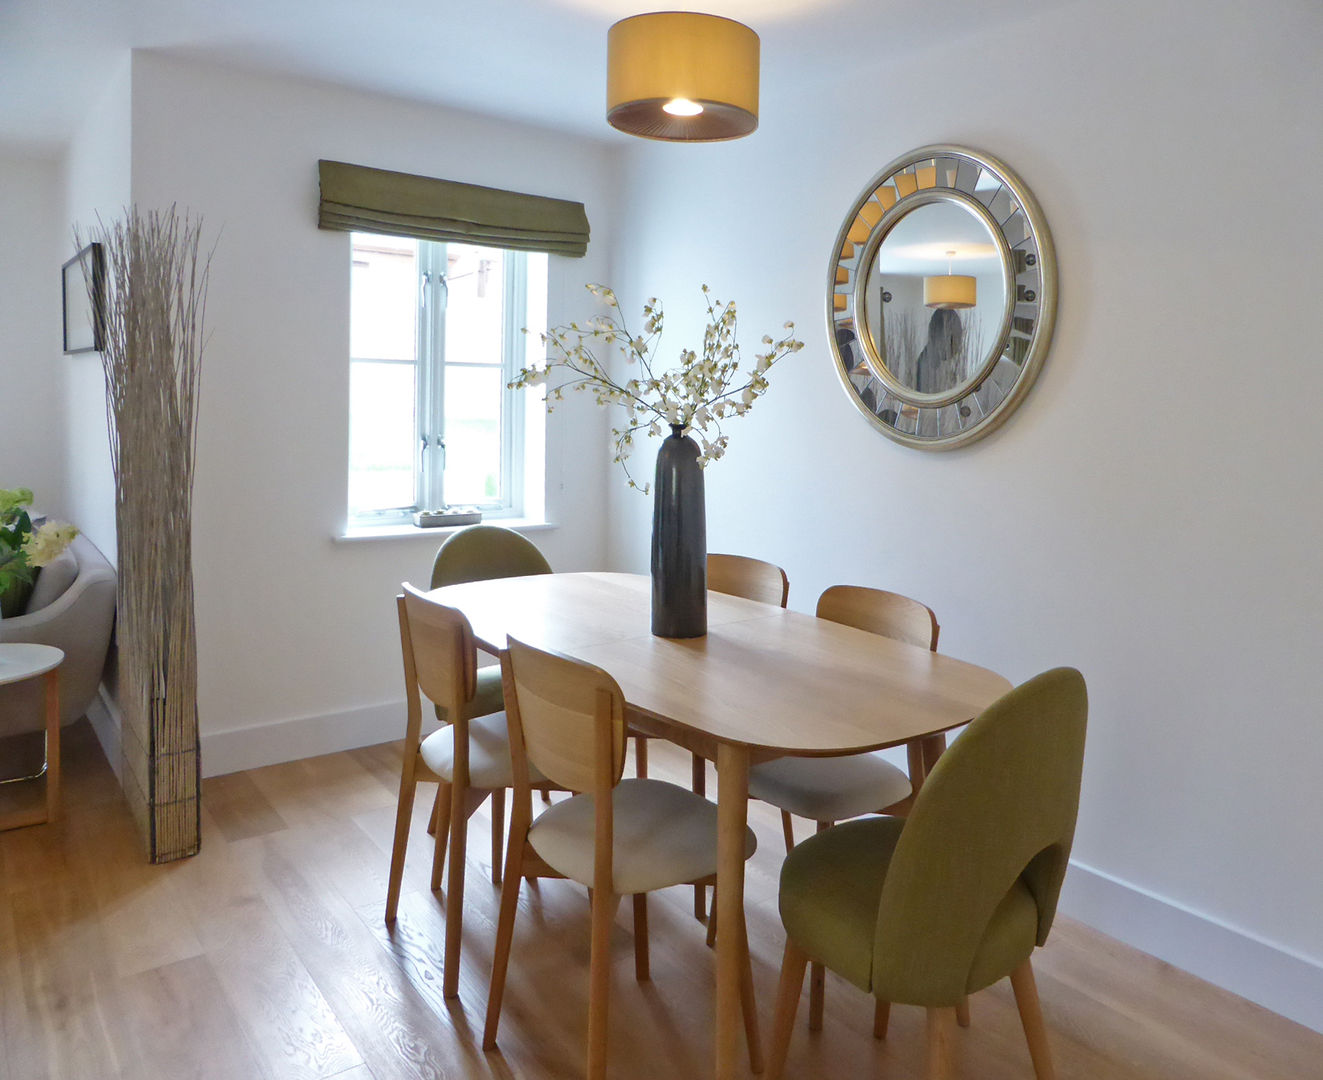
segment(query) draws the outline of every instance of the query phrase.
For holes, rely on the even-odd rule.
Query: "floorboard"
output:
[[[418,790],[398,921],[389,929],[382,923],[400,747],[390,744],[211,779],[204,784],[202,853],[162,868],[147,865],[119,791],[86,722],[66,730],[66,813],[58,823],[0,834],[0,1080],[151,1080],[157,1078],[335,1080],[450,1078],[554,1080],[582,1076],[586,1033],[589,908],[583,889],[558,880],[523,885],[498,1051],[485,1055],[480,1046],[499,894],[490,881],[490,820],[485,806],[471,820],[460,998],[442,998],[443,896],[428,889],[432,841],[426,832],[432,790]],[[1034,958],[1041,996],[1061,1080],[1323,1080],[1323,1037],[1067,919],[1059,919],[1050,944]],[[623,904],[612,936],[611,1074],[632,1080],[710,1076],[714,963],[687,888],[666,890],[650,898],[652,980],[634,980],[630,907]],[[791,1043],[788,1076],[806,1078],[857,1076],[916,1080],[924,1074],[923,1011],[896,1006],[887,1041],[872,1039],[872,1000],[829,975],[825,1028],[812,1034],[801,1021]],[[766,1036],[784,940],[775,903],[782,844],[778,814],[755,803],[750,816],[760,844],[748,870],[747,907],[756,991]],[[973,1026],[956,1037],[957,1076],[969,1080],[1028,1080],[1032,1072],[1008,983],[973,996]],[[688,782],[689,756],[655,740],[650,747],[651,774]]]

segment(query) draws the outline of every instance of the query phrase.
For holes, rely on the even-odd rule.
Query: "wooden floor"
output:
[[[441,906],[427,887],[430,857],[425,798],[419,803],[399,922],[392,936],[381,923],[400,748],[388,745],[215,778],[204,785],[203,849],[198,857],[165,867],[147,866],[112,776],[86,723],[66,732],[66,815],[61,823],[0,834],[0,1080],[315,1077],[357,1080],[420,1077],[558,1078],[582,1075],[586,1020],[589,908],[582,889],[556,881],[525,890],[514,946],[500,1051],[486,1056],[479,1047],[497,905],[485,811],[474,818],[461,1000],[447,1003],[440,994]],[[1061,1077],[1081,1080],[1318,1080],[1323,1077],[1323,1037],[1062,918],[1050,944],[1036,959],[1039,985]],[[611,1048],[613,1077],[699,1078],[711,1075],[713,962],[686,888],[655,894],[651,905],[652,981],[635,983],[626,904],[616,931]],[[832,978],[824,1031],[794,1035],[788,1076],[807,1078],[869,1077],[919,1080],[924,1048],[922,1011],[896,1006],[886,1042],[871,1038],[871,1000]],[[781,847],[779,820],[764,806],[751,814],[761,845],[749,868],[749,923],[759,1004],[766,1036],[783,940],[774,900]],[[972,1029],[958,1033],[960,1076],[982,1080],[1032,1076],[1008,984],[974,996]],[[654,743],[653,774],[688,777],[687,757]]]

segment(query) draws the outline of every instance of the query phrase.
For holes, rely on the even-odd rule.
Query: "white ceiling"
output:
[[[111,64],[129,48],[155,48],[230,64],[305,76],[421,100],[440,103],[608,139],[619,138],[604,124],[605,32],[616,19],[655,8],[636,0],[121,0],[0,0],[0,142],[54,152],[68,139]],[[995,23],[1025,17],[1072,0],[736,0],[713,0],[696,8],[746,21],[763,41],[763,113],[801,86],[899,53],[932,47]]]

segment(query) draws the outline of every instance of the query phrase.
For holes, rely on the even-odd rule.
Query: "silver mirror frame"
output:
[[[1050,232],[1033,194],[1005,164],[988,154],[953,145],[930,145],[902,155],[877,174],[856,199],[837,234],[827,278],[826,320],[836,371],[852,402],[878,430],[893,440],[918,449],[947,450],[972,443],[998,428],[1024,399],[1040,370],[1052,336],[1057,298],[1057,265]],[[956,202],[982,220],[994,237],[1002,259],[1006,300],[1000,332],[976,374],[949,393],[922,393],[900,384],[888,369],[873,339],[864,302],[869,267],[888,233],[912,210],[936,201]],[[848,237],[858,224],[868,229],[866,237],[854,243]]]

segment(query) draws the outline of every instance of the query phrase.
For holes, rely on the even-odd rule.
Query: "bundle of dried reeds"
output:
[[[124,786],[155,863],[195,854],[200,844],[200,774],[197,714],[197,671],[191,543],[191,511],[200,367],[210,256],[199,252],[201,220],[168,211],[127,210],[123,220],[100,224],[88,238],[104,244],[107,274],[103,359],[110,440],[115,478],[118,551],[118,696],[123,719]]]

